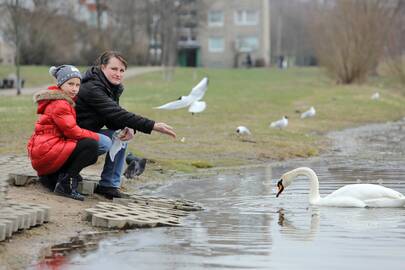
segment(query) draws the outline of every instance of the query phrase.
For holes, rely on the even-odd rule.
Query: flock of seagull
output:
[[[269,127],[274,128],[282,129],[287,127],[289,122],[288,120],[288,116],[283,116],[282,118],[276,121],[270,123]],[[316,111],[314,107],[312,105],[308,110],[302,113],[300,117],[301,119],[314,117],[316,115]],[[251,135],[251,133],[249,129],[247,127],[243,126],[238,126],[235,132],[241,135]]]
[[[194,114],[203,112],[206,108],[206,102],[202,101],[202,97],[203,98],[208,88],[208,78],[204,77],[196,86],[192,88],[191,92],[186,96],[180,96],[177,100],[169,102],[161,106],[155,107],[155,109],[174,110],[188,107],[188,111]],[[283,129],[288,126],[288,116],[283,116],[282,118],[276,121],[270,123],[269,127],[274,128]],[[300,119],[310,118],[314,117],[317,113],[313,105],[306,111],[300,114]],[[245,126],[240,126],[236,128],[236,133],[240,135],[252,135],[251,131]],[[371,97],[372,100],[379,100],[380,96],[378,92],[375,92]]]

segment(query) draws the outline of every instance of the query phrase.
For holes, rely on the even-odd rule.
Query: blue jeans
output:
[[[99,183],[102,186],[109,187],[120,188],[121,184],[121,175],[123,170],[125,157],[126,145],[124,149],[123,147],[115,156],[114,161],[111,161],[110,157],[111,156],[107,154],[105,158],[105,162],[101,176],[101,179]],[[99,131],[99,137],[100,137],[99,141],[98,156],[108,152],[112,145],[112,137],[115,131],[107,129],[104,129]]]

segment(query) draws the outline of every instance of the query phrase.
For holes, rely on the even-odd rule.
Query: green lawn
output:
[[[382,99],[373,102],[369,97],[378,89],[372,85],[339,86],[327,79],[318,68],[292,68],[288,70],[266,69],[233,70],[221,69],[192,69],[178,68],[175,73],[171,82],[164,81],[161,71],[128,79],[125,83],[126,89],[121,99],[121,105],[128,110],[158,121],[166,122],[174,127],[178,135],[178,140],[173,140],[166,136],[156,133],[148,135],[138,133],[128,148],[135,153],[156,162],[149,166],[157,168],[191,171],[199,167],[212,167],[250,164],[265,161],[317,155],[326,147],[328,143],[323,135],[328,131],[341,129],[371,122],[381,122],[400,119],[405,115],[404,97],[394,88],[378,88]],[[25,153],[25,145],[33,129],[36,109],[30,96],[1,97],[0,106],[0,153]],[[207,110],[200,114],[192,115],[185,109],[174,111],[157,110],[152,108],[187,94],[204,75],[209,77],[209,87],[204,99],[207,103]],[[269,128],[270,122],[278,119],[283,115],[289,115],[290,124],[284,131]],[[303,111],[314,105],[317,112],[316,118],[301,120],[296,110]],[[234,131],[238,125],[247,126],[254,135],[248,137],[238,137]],[[41,72],[49,77],[45,68],[41,68]],[[374,79],[373,84],[378,86],[378,79]],[[185,143],[179,140],[184,137]]]

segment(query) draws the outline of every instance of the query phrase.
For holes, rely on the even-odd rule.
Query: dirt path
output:
[[[125,73],[125,78],[130,78],[139,75],[151,72],[153,72],[161,70],[161,67],[156,67],[152,66],[150,67],[130,67]],[[21,94],[24,95],[31,95],[36,92],[43,89],[45,89],[50,85],[44,85],[40,86],[28,88],[25,88],[21,89]],[[0,96],[15,96],[16,94],[16,89],[0,89]]]

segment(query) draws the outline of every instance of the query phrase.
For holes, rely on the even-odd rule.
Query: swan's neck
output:
[[[316,174],[313,170],[309,168],[304,167],[302,168],[298,168],[295,173],[296,177],[300,175],[302,175],[308,177],[310,186],[309,195],[309,202],[312,204],[316,204],[321,198],[320,199],[319,188],[319,183],[318,178]]]

